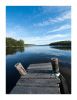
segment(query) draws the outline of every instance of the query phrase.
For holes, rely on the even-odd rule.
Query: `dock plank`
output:
[[[59,86],[60,80],[59,78],[54,75],[56,74],[53,74],[52,69],[53,71],[52,66],[50,62],[48,63],[33,64],[32,64],[28,67],[27,72],[28,73],[24,76],[21,76],[17,83],[16,84],[16,85],[11,92],[11,94],[60,94],[60,90]]]
[[[50,87],[52,88],[48,87],[28,87],[20,86],[16,86],[11,93],[14,94],[60,94],[60,89],[57,87]]]
[[[38,64],[31,64],[28,68],[28,70],[52,70],[52,66],[51,63],[40,63]]]
[[[27,75],[23,76],[21,76],[22,79],[29,78],[41,78],[39,79],[43,78],[44,79],[49,78],[56,79],[57,78],[54,74],[46,73],[28,73]]]
[[[28,85],[33,86],[58,86],[59,82],[60,82],[60,80],[52,79],[20,79],[17,83],[16,85],[23,85],[30,86]]]

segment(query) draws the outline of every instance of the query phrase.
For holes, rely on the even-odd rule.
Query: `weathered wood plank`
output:
[[[27,70],[28,73],[52,73],[52,66],[50,62],[49,63],[45,63],[33,64],[30,65]]]
[[[27,70],[28,73],[44,73],[42,74],[47,73],[53,73],[53,71],[51,70],[38,70],[34,69],[36,70]]]
[[[52,70],[52,66],[51,63],[41,63],[39,64],[32,64],[28,67],[28,71],[29,69],[32,70]]]
[[[12,94],[60,94],[60,89],[57,87],[50,87],[52,88],[48,87],[28,87],[20,86],[16,86],[11,93]]]
[[[40,66],[44,66],[47,67],[48,66],[52,68],[52,64],[49,62],[47,63],[40,63],[34,64],[30,64],[29,67],[35,67],[35,68]]]
[[[42,79],[50,78],[54,79],[57,78],[54,74],[46,73],[28,73],[27,75],[23,76],[21,76],[22,79],[29,78],[41,78],[39,79],[44,78]]]
[[[33,85],[40,86],[59,86],[57,84],[61,83],[60,82],[60,80],[52,79],[20,79],[17,83],[16,85],[23,85],[30,86],[28,85],[33,86],[31,85],[35,86]]]
[[[51,78],[47,79],[49,78],[45,79],[37,79],[31,78],[33,79],[28,78],[26,79],[21,79],[17,82],[19,83],[23,83],[23,82],[28,84],[29,83],[33,83],[31,82],[36,83],[42,84],[49,83],[47,84],[51,83],[49,84],[55,83],[53,84],[57,83],[55,84],[60,83],[60,80],[58,79],[49,79]]]

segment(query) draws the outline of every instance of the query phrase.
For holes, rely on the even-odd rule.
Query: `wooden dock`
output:
[[[60,94],[60,90],[59,83],[60,85],[60,80],[53,71],[53,68],[51,62],[47,63],[43,63],[35,64],[30,64],[30,65],[27,70],[27,73],[24,75],[22,75],[16,84],[16,85],[11,92],[11,94]]]

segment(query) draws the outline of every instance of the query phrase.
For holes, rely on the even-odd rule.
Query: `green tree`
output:
[[[6,46],[9,47],[17,47],[17,46],[21,47],[22,46],[23,48],[24,44],[24,41],[22,40],[17,41],[17,40],[10,38],[6,38]]]

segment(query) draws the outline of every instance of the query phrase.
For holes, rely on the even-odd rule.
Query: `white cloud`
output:
[[[70,12],[66,12],[68,13],[63,13],[62,16],[59,17],[55,19],[55,22],[67,20],[65,19],[71,19],[71,15]]]
[[[71,13],[69,12],[65,13],[64,13],[60,16],[56,18],[51,19],[53,18],[49,18],[49,19],[39,23],[33,25],[35,26],[44,27],[42,26],[51,25],[49,24],[55,23],[66,20],[67,19],[71,19]]]
[[[47,32],[48,33],[60,31],[68,29],[72,28],[71,27],[70,25],[63,25],[65,26],[60,26],[60,27]]]
[[[55,41],[58,41],[66,39],[67,40],[71,38],[70,34],[66,33],[68,34],[52,34],[46,35],[42,37],[43,36],[30,37],[25,37],[17,36],[13,36],[15,35],[11,33],[11,35],[9,36],[8,34],[8,37],[13,37],[14,39],[19,40],[21,39],[24,40],[25,43],[32,44],[42,45],[43,44],[48,44]]]
[[[25,43],[36,44],[40,45],[39,44],[41,45],[44,44],[48,44],[54,41],[56,41],[66,39],[67,41],[68,36],[70,39],[70,34],[52,34],[54,35],[49,35],[41,37],[40,36],[34,37],[32,37],[24,38]]]

